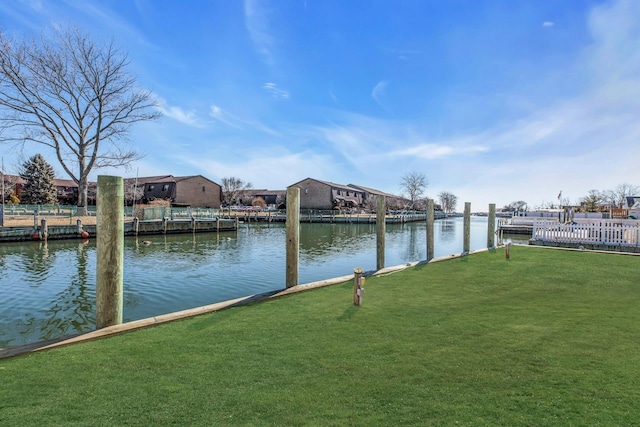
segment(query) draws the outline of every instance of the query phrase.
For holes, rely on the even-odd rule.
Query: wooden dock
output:
[[[227,231],[237,231],[239,219],[214,218],[210,219],[182,219],[172,220],[166,219],[159,220],[140,221],[136,219],[124,222],[124,236],[152,235],[186,233],[216,232]],[[96,237],[97,228],[96,224],[83,224],[79,222],[75,225],[47,225],[45,219],[35,226],[8,227],[0,227],[0,242],[39,240],[84,239]]]
[[[376,214],[343,214],[330,211],[308,211],[302,211],[300,214],[300,223],[328,223],[375,224],[377,220]],[[286,213],[277,211],[279,212],[256,212],[232,213],[227,215],[223,215],[223,218],[232,219],[236,218],[240,221],[245,223],[256,222],[286,222]],[[427,213],[404,213],[402,214],[387,214],[385,218],[385,223],[390,224],[396,224],[421,221],[426,221]],[[434,219],[442,219],[448,217],[442,212],[435,212]]]

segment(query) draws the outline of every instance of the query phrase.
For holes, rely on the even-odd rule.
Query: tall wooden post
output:
[[[496,204],[489,204],[488,222],[487,237],[487,248],[495,248],[495,228],[496,208]]]
[[[464,231],[463,250],[463,254],[468,254],[470,251],[470,212],[471,202],[465,202],[464,217]]]
[[[289,288],[298,285],[299,263],[299,242],[300,220],[300,189],[297,187],[288,187],[286,195],[286,287]]]
[[[427,249],[427,256],[426,258],[427,262],[434,258],[434,203],[434,199],[427,199],[427,220],[426,229],[427,237],[426,235]]]
[[[98,329],[122,323],[123,313],[123,270],[124,248],[124,194],[122,177],[110,176],[98,176],[97,209],[96,253],[97,259],[96,288],[96,328]]]
[[[378,195],[377,198],[376,215],[377,235],[377,270],[384,268],[385,264],[385,245],[386,223],[386,196]]]

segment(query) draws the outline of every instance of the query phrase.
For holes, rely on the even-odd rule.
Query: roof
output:
[[[131,184],[137,181],[138,185],[151,184],[165,183],[169,182],[170,183],[183,181],[195,178],[201,178],[218,185],[217,183],[201,175],[181,176],[175,177],[172,175],[162,175],[160,176],[154,176],[131,178],[125,178],[124,182]]]
[[[74,180],[67,179],[62,179],[54,178],[53,182],[56,186],[67,187],[78,187]],[[12,182],[16,184],[24,184],[25,180],[21,176],[17,175],[4,174],[5,181]]]
[[[388,193],[382,192],[382,191],[366,187],[359,185],[352,184],[348,184],[349,187],[352,187],[370,193],[370,194],[379,195],[390,197],[399,198],[400,196],[395,195]]]
[[[628,209],[639,209],[640,207],[640,196],[628,196],[626,197],[627,205]]]
[[[296,186],[302,182],[308,180],[312,180],[329,186],[334,188],[347,190],[352,191],[357,190],[355,191],[360,191],[362,192],[364,190],[359,190],[354,188],[354,187],[349,186],[321,180],[313,178],[306,178],[302,180],[291,185],[289,186],[291,187]]]

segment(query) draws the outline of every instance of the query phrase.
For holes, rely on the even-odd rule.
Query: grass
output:
[[[0,361],[0,424],[4,426],[119,426],[142,425],[213,426],[218,425],[279,426],[313,425],[330,426],[414,425],[509,426],[633,426],[640,421],[640,286],[637,281],[640,257],[515,247],[508,261],[501,250],[416,267],[386,276],[367,279],[363,306],[353,307],[351,282],[253,305],[236,308],[110,338]]]

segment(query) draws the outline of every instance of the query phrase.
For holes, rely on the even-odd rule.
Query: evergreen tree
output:
[[[26,204],[57,204],[57,190],[54,181],[55,177],[55,173],[53,168],[40,154],[36,154],[24,163],[21,170],[20,175],[25,181],[22,191],[21,198],[21,203]]]

